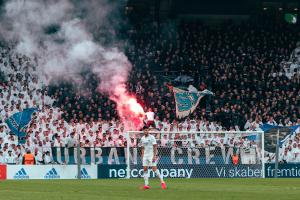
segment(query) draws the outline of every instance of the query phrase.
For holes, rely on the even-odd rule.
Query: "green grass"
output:
[[[167,179],[168,190],[161,189],[157,179],[150,179],[151,190],[144,191],[138,188],[143,185],[143,179],[120,180],[120,179],[108,179],[106,180],[36,180],[14,181],[0,181],[0,200],[16,200],[18,199],[31,200],[91,200],[95,199],[116,200],[128,199],[132,200],[139,199],[160,200],[158,199],[171,200],[192,200],[190,199],[211,200],[217,199],[226,200],[248,200],[273,200],[278,199],[282,200],[289,199],[293,200],[300,199],[300,179]]]

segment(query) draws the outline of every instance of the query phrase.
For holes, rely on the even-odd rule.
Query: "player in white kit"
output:
[[[144,188],[145,189],[150,189],[149,184],[149,172],[148,168],[151,167],[152,167],[152,169],[160,180],[162,189],[166,189],[166,184],[163,179],[163,178],[160,174],[159,170],[158,170],[156,165],[157,159],[157,143],[155,138],[153,135],[149,134],[149,130],[150,129],[146,128],[144,130],[144,135],[141,139],[142,151],[141,157],[143,162],[144,178],[145,183]]]

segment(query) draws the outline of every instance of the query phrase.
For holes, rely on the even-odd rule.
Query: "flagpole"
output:
[[[279,153],[279,137],[280,131],[278,127],[277,129],[277,138],[276,145],[275,160],[275,171],[274,178],[277,178],[278,176],[277,172],[278,170]]]

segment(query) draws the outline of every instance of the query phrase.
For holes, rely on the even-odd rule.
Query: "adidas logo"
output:
[[[49,172],[48,171],[44,177],[46,179],[60,179],[60,176],[54,168],[52,168]]]
[[[91,176],[90,176],[85,168],[82,168],[81,171],[81,178],[84,179],[91,179]],[[77,177],[76,176],[76,178],[77,178]]]
[[[29,179],[29,177],[24,169],[25,168],[21,168],[15,175],[15,176],[12,177],[15,179]]]

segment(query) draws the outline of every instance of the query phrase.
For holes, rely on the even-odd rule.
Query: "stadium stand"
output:
[[[178,26],[174,24],[165,24],[162,28],[154,24],[131,30],[128,34],[131,45],[126,48],[126,54],[134,67],[127,85],[129,90],[137,95],[139,102],[143,105],[145,110],[151,107],[155,113],[155,124],[158,130],[179,132],[190,131],[260,130],[259,125],[266,123],[277,125],[294,125],[300,123],[300,77],[298,73],[290,77],[286,76],[280,62],[288,59],[296,44],[298,38],[295,30],[284,24],[273,24],[268,20],[258,23],[251,20],[237,26],[229,21],[225,23],[216,30],[199,22],[181,22]],[[125,140],[125,133],[124,128],[117,115],[116,104],[100,93],[96,93],[97,79],[93,75],[88,73],[84,74],[87,87],[83,90],[75,90],[73,86],[65,83],[53,84],[47,87],[44,83],[45,78],[39,76],[35,70],[35,61],[13,51],[11,47],[7,45],[1,47],[0,52],[1,79],[0,86],[0,118],[1,122],[0,131],[0,163],[7,163],[11,156],[9,150],[13,155],[16,164],[20,163],[27,148],[35,153],[38,162],[52,163],[49,153],[52,147],[71,147],[76,145],[76,136],[81,133],[81,147],[123,147]],[[176,84],[172,78],[187,75],[193,78],[192,84],[199,90],[210,89],[216,94],[212,97],[205,98],[205,102],[189,117],[180,121],[175,118],[175,104],[173,95],[168,89],[167,84]],[[16,136],[10,133],[4,121],[10,116],[26,108],[35,107],[39,109],[27,130],[26,141],[24,145],[20,145]],[[210,145],[219,144],[230,145],[232,141],[237,145],[250,145],[250,141],[239,138],[209,138],[204,134],[199,137],[199,145]],[[296,159],[290,154],[297,154],[297,161],[300,160],[299,139],[299,128],[296,135],[286,143],[281,153],[287,156],[284,161],[292,162]],[[134,137],[131,146],[137,145]]]

